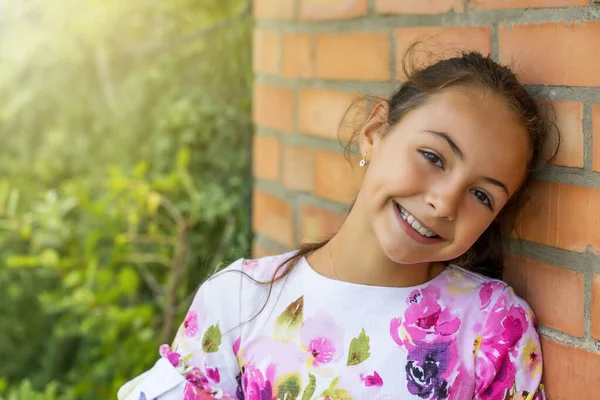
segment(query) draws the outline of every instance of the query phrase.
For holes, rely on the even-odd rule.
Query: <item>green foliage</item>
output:
[[[113,398],[119,386],[151,366],[157,356],[158,345],[170,341],[199,284],[220,264],[248,254],[250,243],[249,214],[250,184],[250,21],[244,0],[177,0],[165,2],[142,0],[29,0],[28,2],[0,2],[0,140],[0,296],[0,399],[52,400]]]

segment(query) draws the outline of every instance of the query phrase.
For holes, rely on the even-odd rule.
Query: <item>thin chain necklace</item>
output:
[[[330,264],[336,280],[340,280],[337,274],[334,263],[333,262],[331,252],[331,239],[327,244],[329,256]]]

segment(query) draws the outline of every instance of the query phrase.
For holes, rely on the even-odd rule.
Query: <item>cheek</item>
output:
[[[472,207],[477,207],[478,205],[470,204],[471,210],[465,211],[458,221],[456,229],[455,243],[462,248],[464,247],[464,251],[468,250],[491,224],[495,216],[496,215],[484,210],[478,210]]]
[[[423,190],[427,187],[430,175],[427,168],[428,166],[408,154],[402,155],[392,155],[376,165],[372,165],[373,169],[368,171],[365,180],[369,187],[369,193],[373,193],[378,197],[399,197],[410,196]]]

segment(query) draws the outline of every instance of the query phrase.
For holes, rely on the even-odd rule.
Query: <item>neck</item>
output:
[[[339,231],[324,248],[309,257],[309,262],[318,272],[329,277],[353,283],[376,286],[401,287],[415,286],[424,283],[429,280],[431,263],[427,262],[415,264],[400,264],[393,261],[382,250],[369,222],[360,220],[362,213],[357,210],[357,203]]]

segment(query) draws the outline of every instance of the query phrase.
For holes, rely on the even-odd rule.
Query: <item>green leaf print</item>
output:
[[[340,377],[339,377],[334,378],[331,383],[328,389],[323,392],[320,397],[323,398],[329,398],[332,400],[353,400],[347,390],[338,388],[337,387]]]
[[[303,321],[303,296],[302,296],[289,305],[279,316],[276,321],[276,337],[277,337],[284,341],[291,341],[298,337],[300,328]]]
[[[301,379],[298,373],[293,373],[284,376],[277,380],[276,387],[277,385],[277,399],[284,400],[296,400],[300,394],[301,388]]]
[[[369,358],[370,354],[370,340],[363,328],[359,336],[351,340],[349,353],[348,356],[347,366],[352,366],[357,365]]]
[[[218,323],[217,325],[210,326],[204,335],[202,343],[202,347],[204,352],[209,353],[214,353],[218,351],[221,341],[222,336],[220,330]]]
[[[303,394],[302,399],[303,400],[310,400],[316,390],[316,379],[314,375],[313,374],[309,374],[309,383],[306,388]]]

